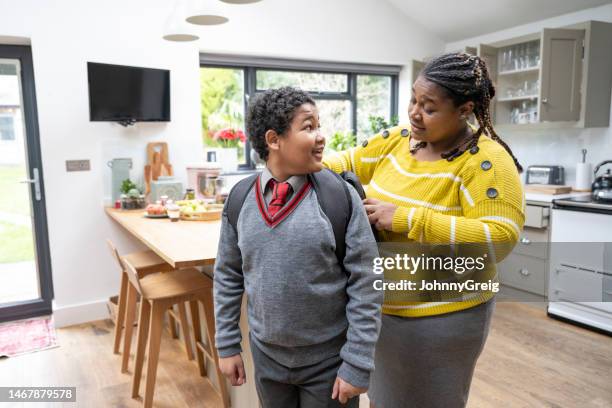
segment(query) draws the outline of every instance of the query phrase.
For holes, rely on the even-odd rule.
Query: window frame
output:
[[[257,71],[278,71],[325,74],[339,74],[347,76],[347,87],[346,92],[308,92],[314,99],[329,100],[347,100],[351,102],[350,120],[352,132],[357,133],[357,79],[358,75],[385,76],[390,77],[390,114],[391,118],[398,115],[399,75],[402,66],[332,62],[254,57],[216,54],[200,53],[200,68],[211,67],[243,70],[244,90],[243,112],[245,120],[249,98],[265,91],[257,89],[256,77]],[[248,138],[245,144],[245,154],[246,164],[239,164],[239,170],[250,170],[256,168],[250,157],[251,147]]]

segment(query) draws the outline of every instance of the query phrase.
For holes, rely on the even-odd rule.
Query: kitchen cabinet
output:
[[[541,259],[519,254],[515,251],[499,264],[501,276],[501,283],[505,285],[539,295],[544,296],[546,293],[546,273],[547,275],[546,261]]]
[[[609,50],[609,45],[612,41],[612,23],[590,21],[568,27],[551,29],[547,28],[537,33],[497,43],[493,45],[481,44],[477,47],[477,54],[487,62],[491,78],[496,85],[497,92],[493,105],[494,124],[500,128],[524,129],[564,127],[609,127],[612,80],[612,54]]]
[[[505,285],[542,296],[546,296],[549,246],[549,215],[550,211],[549,204],[527,203],[525,213],[525,226],[514,249],[498,266],[500,282]]]

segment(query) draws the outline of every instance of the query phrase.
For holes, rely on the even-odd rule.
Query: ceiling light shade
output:
[[[195,32],[194,27],[185,23],[183,19],[185,14],[184,9],[180,1],[177,1],[165,24],[163,38],[168,41],[183,42],[195,41],[199,39],[199,37]]]
[[[230,20],[225,16],[223,4],[216,0],[192,0],[188,11],[188,15],[186,21],[192,24],[199,25],[218,25],[226,23]]]
[[[250,4],[259,2],[262,0],[219,0],[225,3],[232,4]]]
[[[199,36],[195,35],[196,34],[174,33],[168,33],[164,34],[163,39],[170,41],[179,42],[184,42],[195,41],[199,39]]]

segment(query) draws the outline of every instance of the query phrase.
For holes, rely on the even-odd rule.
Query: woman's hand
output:
[[[394,214],[397,208],[397,206],[391,203],[386,202],[371,198],[365,198],[363,202],[370,223],[374,225],[377,230],[392,230],[392,223]]]

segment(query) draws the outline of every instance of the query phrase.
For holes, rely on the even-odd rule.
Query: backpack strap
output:
[[[340,172],[340,177],[354,188],[362,200],[366,198],[366,194],[359,179],[355,173],[349,171],[345,171],[341,173]]]
[[[227,198],[223,211],[224,215],[226,215],[230,224],[237,232],[237,221],[242,207],[247,195],[253,186],[260,173],[256,173],[239,181],[231,190]]]
[[[310,174],[309,177],[317,194],[317,198],[322,209],[325,214],[331,222],[336,244],[336,255],[339,263],[343,268],[343,262],[346,250],[345,236],[348,223],[352,215],[352,198],[347,186],[341,176],[328,169],[324,169],[318,172]],[[337,196],[340,189],[344,192],[344,200]]]

